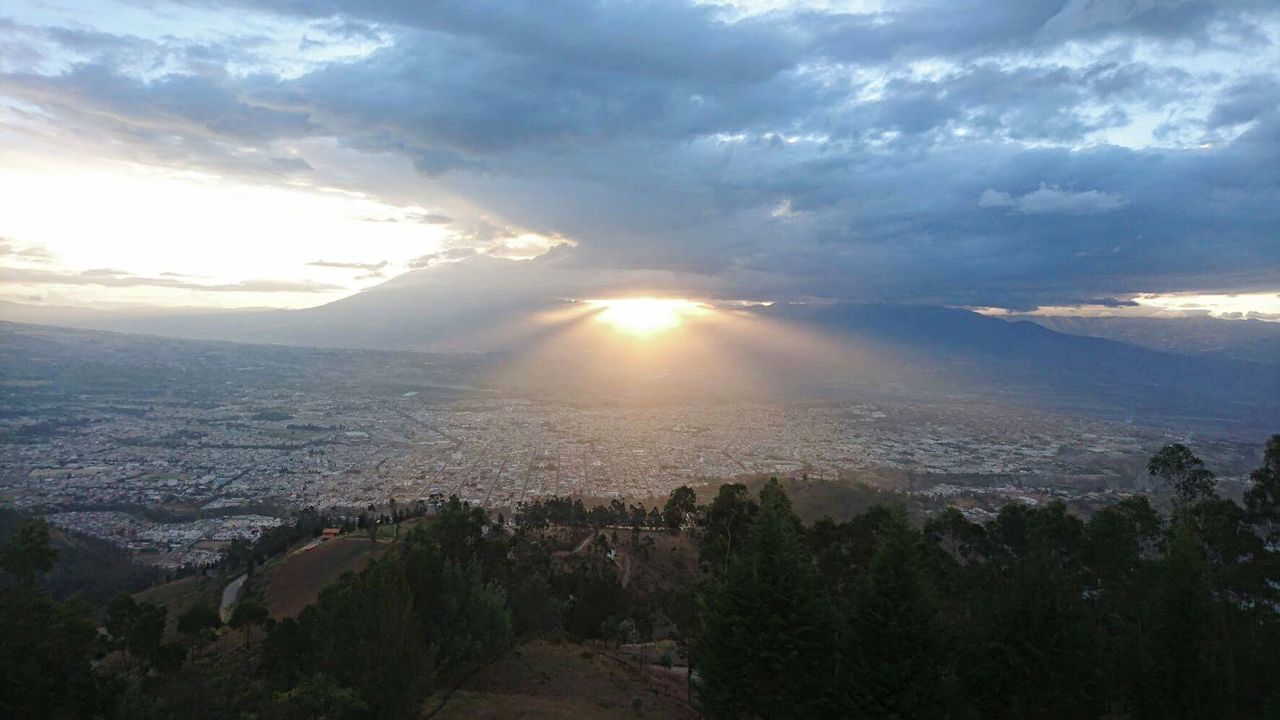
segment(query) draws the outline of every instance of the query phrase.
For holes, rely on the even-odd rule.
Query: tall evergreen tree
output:
[[[1089,602],[1087,577],[1082,562],[1084,524],[1059,502],[1040,509],[1029,509],[1019,504],[1007,505],[988,528],[993,548],[992,560],[975,568],[981,578],[968,602],[974,618],[962,647],[965,656],[959,659],[966,693],[982,716],[1092,718],[1102,715],[1105,703],[1099,685],[1098,637]]]
[[[1226,711],[1227,667],[1217,642],[1221,624],[1220,609],[1213,601],[1212,573],[1204,549],[1196,540],[1194,530],[1186,524],[1179,524],[1174,530],[1167,555],[1161,562],[1146,622],[1149,629],[1144,638],[1145,664],[1142,680],[1135,690],[1131,706],[1137,718],[1166,718],[1170,720],[1217,717],[1238,717]]]
[[[65,603],[55,603],[47,592],[37,586],[36,579],[52,567],[56,554],[49,541],[48,527],[42,519],[27,520],[20,530],[0,548],[1,568],[16,580],[13,584],[0,580],[0,718],[72,718],[93,716],[100,708],[101,686],[91,667],[97,634],[90,607],[74,599]]]
[[[702,618],[698,636],[699,699],[704,713],[711,718],[831,717],[836,654],[832,638],[834,625],[831,611],[821,598],[817,575],[799,523],[781,486],[772,480],[760,492],[760,509],[740,551],[730,561],[727,569],[710,582],[700,597]]]
[[[882,529],[879,546],[867,572],[858,580],[849,610],[842,668],[848,673],[844,699],[850,716],[881,718],[944,718],[954,714],[953,677],[947,665],[948,639],[924,568],[921,537],[899,510]]]

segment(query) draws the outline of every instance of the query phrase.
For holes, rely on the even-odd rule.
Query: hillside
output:
[[[1272,436],[1241,503],[1218,494],[1214,473],[1186,446],[1170,443],[1151,457],[1152,476],[1173,498],[1169,508],[1136,494],[1079,513],[1060,500],[1013,502],[975,522],[954,506],[913,518],[887,495],[863,489],[843,493],[833,482],[768,481],[720,486],[710,498],[681,487],[654,513],[618,501],[591,507],[569,497],[524,502],[511,522],[496,523],[482,510],[452,497],[409,519],[384,544],[350,538],[312,546],[310,537],[334,520],[311,511],[234,555],[220,578],[192,577],[111,603],[100,626],[82,605],[57,605],[31,583],[51,566],[47,525],[33,519],[4,548],[0,604],[15,629],[0,649],[0,669],[19,674],[37,656],[50,679],[41,686],[29,677],[15,693],[25,711],[58,701],[54,688],[76,683],[93,688],[82,700],[103,717],[325,718],[331,720],[441,718],[1036,717],[1270,717],[1280,698],[1272,680],[1280,634],[1275,612],[1280,555],[1275,552],[1280,503],[1280,435]],[[258,568],[226,627],[198,611],[232,574]],[[798,514],[824,510],[848,519],[806,522]],[[165,631],[179,614],[181,632]],[[128,707],[124,716],[100,711]]]
[[[359,572],[372,560],[386,553],[390,544],[375,544],[363,537],[344,537],[323,543],[309,542],[263,570],[262,574],[266,576],[263,598],[271,616],[277,619],[296,616],[304,608],[316,600],[322,590],[348,572]]]
[[[469,678],[447,698],[430,698],[427,707],[439,706],[438,712],[431,716],[443,720],[453,720],[498,718],[588,720],[625,717],[680,720],[700,716],[688,703],[684,671],[667,671],[658,666],[641,667],[633,660],[596,645],[535,640],[516,647]]]
[[[53,529],[51,535],[54,549],[58,552],[58,559],[52,570],[42,578],[42,584],[55,599],[63,600],[78,594],[95,607],[100,607],[116,594],[122,592],[135,592],[147,587],[159,579],[159,574],[155,569],[135,562],[128,552],[100,539]],[[0,545],[6,541],[25,517],[22,513],[6,508],[0,508]]]

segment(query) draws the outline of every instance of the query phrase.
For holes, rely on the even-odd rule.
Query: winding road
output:
[[[238,598],[247,578],[247,574],[243,574],[232,580],[223,590],[220,604],[219,613],[221,620],[224,624],[228,623],[232,613],[232,609]]]

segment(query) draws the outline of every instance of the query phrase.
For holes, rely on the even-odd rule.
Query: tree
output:
[[[949,507],[928,519],[924,527],[924,534],[933,543],[941,546],[953,558],[966,561],[986,555],[989,551],[987,534],[982,526],[969,521],[959,509]]]
[[[850,674],[845,701],[852,716],[902,718],[950,717],[953,713],[948,690],[953,681],[947,665],[946,633],[924,569],[921,536],[909,523],[903,512],[896,512],[883,529],[878,549],[867,571],[859,578],[849,610],[844,666]]]
[[[47,525],[39,518],[26,522],[0,549],[4,570],[23,580],[16,587],[0,583],[0,683],[0,717],[10,718],[65,717],[89,717],[94,715],[101,696],[99,684],[91,666],[97,633],[92,617],[92,608],[76,599],[63,603],[55,603],[48,593],[34,584],[37,576],[51,568],[56,554],[50,545]]]
[[[1152,456],[1147,466],[1149,475],[1159,478],[1172,488],[1176,505],[1186,505],[1214,496],[1215,478],[1214,474],[1205,468],[1204,463],[1184,445],[1177,443],[1166,446]]]
[[[615,639],[618,647],[631,643],[635,640],[636,632],[636,626],[633,620],[629,618],[625,618],[618,623],[615,635]]]
[[[1142,681],[1136,686],[1134,699],[1139,717],[1180,718],[1230,717],[1235,713],[1226,712],[1224,693],[1229,687],[1227,660],[1216,640],[1221,637],[1219,608],[1215,607],[1210,567],[1204,550],[1196,541],[1194,531],[1188,524],[1179,524],[1174,530],[1168,553],[1161,563],[1151,598],[1151,609],[1145,620],[1148,628],[1144,634],[1146,661]]]
[[[180,615],[177,622],[177,630],[187,641],[192,648],[198,648],[212,641],[215,636],[216,631],[222,624],[218,613],[208,602],[199,602]]]
[[[48,572],[53,568],[58,556],[57,551],[52,547],[48,523],[41,517],[31,517],[23,522],[0,550],[0,569],[17,577],[19,581],[25,584],[33,583],[37,576]]]
[[[258,601],[252,598],[248,598],[236,604],[230,617],[229,625],[234,628],[243,628],[245,632],[246,648],[251,647],[251,631],[253,626],[265,624],[269,617],[268,609]]]
[[[1275,541],[1280,533],[1280,433],[1271,436],[1266,443],[1262,465],[1251,473],[1252,487],[1245,493],[1244,501],[1251,523],[1262,525],[1269,539]]]
[[[831,697],[836,656],[831,634],[832,617],[819,592],[818,579],[799,523],[781,486],[773,479],[761,490],[759,511],[741,549],[700,595],[702,620],[697,637],[699,688],[702,709],[709,718],[772,717],[832,717]]]
[[[139,602],[129,595],[121,592],[108,605],[104,626],[112,640],[112,645],[117,649],[125,651],[137,661],[144,672],[146,668],[167,664],[167,651],[161,651],[167,613],[166,608],[147,602]]]
[[[690,487],[682,485],[672,490],[662,512],[662,518],[667,527],[676,531],[686,524],[696,511],[697,507],[696,500],[696,494]]]
[[[509,600],[514,628],[518,635],[536,634],[553,630],[561,627],[563,620],[563,607],[546,577],[541,571],[529,571],[518,576],[509,591]]]
[[[284,720],[342,720],[361,717],[367,712],[368,706],[353,689],[338,685],[325,675],[317,673],[289,690],[275,693],[273,705],[274,716]]]
[[[958,644],[957,673],[979,717],[1095,718],[1105,714],[1105,703],[1099,688],[1099,632],[1094,620],[1087,570],[1084,565],[1085,524],[1062,504],[1056,501],[1040,508],[1029,508],[1017,502],[1005,506],[987,529],[993,547],[990,559],[972,565],[963,610],[963,635]]]
[[[726,565],[737,548],[737,543],[741,543],[758,509],[757,505],[751,498],[746,485],[739,483],[722,484],[715,498],[705,509],[702,519],[705,535],[703,539],[702,558],[713,565]],[[781,487],[775,479],[770,481],[781,491]]]
[[[662,513],[660,513],[656,505],[650,509],[646,518],[646,524],[648,527],[655,528],[661,527],[665,522]]]
[[[431,526],[429,531],[432,537],[438,544],[446,559],[461,564],[467,564],[477,557],[483,543],[484,528],[487,523],[487,517],[483,509],[462,501],[453,494],[439,510],[436,520]]]

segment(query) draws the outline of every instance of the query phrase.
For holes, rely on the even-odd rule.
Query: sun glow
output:
[[[588,300],[587,304],[599,310],[597,320],[609,325],[618,332],[637,337],[646,337],[673,329],[681,325],[686,318],[706,314],[709,310],[703,303],[680,299],[629,298],[605,300]]]

